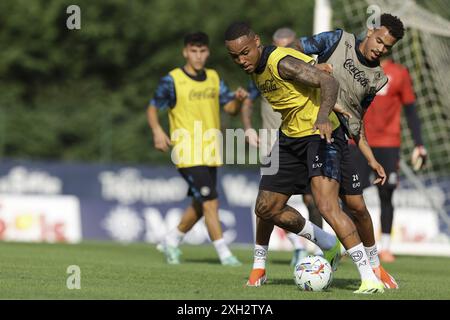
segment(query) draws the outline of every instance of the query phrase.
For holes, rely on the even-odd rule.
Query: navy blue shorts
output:
[[[217,178],[217,167],[201,166],[193,166],[195,167],[182,168],[178,168],[178,171],[187,182],[189,186],[188,192],[188,196],[193,197],[197,201],[202,202],[206,200],[213,200],[219,197],[218,196],[216,188]]]
[[[376,159],[383,167],[387,176],[387,180],[383,186],[377,186],[380,188],[384,188],[393,189],[397,187],[398,183],[398,176],[400,153],[400,148],[396,147],[372,147],[373,153]],[[370,187],[375,179],[375,176],[372,170],[368,165],[367,161],[356,145],[349,145],[351,156],[354,160],[354,165],[359,173],[362,186],[364,188]]]
[[[278,151],[279,159],[279,168],[275,175],[263,175],[261,179],[259,189],[289,195],[310,193],[309,189],[310,179],[315,176],[324,176],[335,180],[341,183],[342,177],[341,163],[343,154],[348,148],[346,139],[343,131],[341,127],[333,131],[332,136],[334,140],[331,144],[327,144],[326,139],[321,139],[319,135],[310,136],[299,138],[288,137],[279,130],[279,137],[272,150],[272,158]]]
[[[365,174],[360,171],[361,159],[358,158],[352,147],[358,148],[356,146],[347,144],[342,147],[341,168],[341,177],[339,193],[341,195],[362,195],[365,187]],[[304,194],[312,194],[310,184],[305,191]],[[365,159],[363,155],[359,152],[361,156]],[[366,163],[367,166],[367,160]]]

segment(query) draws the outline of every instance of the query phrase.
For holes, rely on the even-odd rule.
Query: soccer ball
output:
[[[308,291],[322,291],[327,289],[330,285],[332,281],[333,275],[331,266],[327,260],[320,256],[307,256],[299,261],[294,270],[294,280],[296,284],[301,290]]]

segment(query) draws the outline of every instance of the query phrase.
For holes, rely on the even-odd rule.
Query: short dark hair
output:
[[[381,15],[380,20],[380,25],[386,27],[391,35],[398,40],[402,39],[404,35],[405,31],[404,26],[401,20],[396,16],[394,16],[388,13],[385,13]]]
[[[231,24],[230,24],[226,30],[225,33],[225,41],[229,41],[237,39],[243,36],[252,36],[255,34],[248,23],[244,22],[235,22]]]
[[[203,32],[194,32],[196,33],[191,33],[186,35],[184,38],[184,46],[190,45],[199,46],[209,46],[209,38],[207,34]]]

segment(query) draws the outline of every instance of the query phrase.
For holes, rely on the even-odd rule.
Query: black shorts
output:
[[[360,163],[359,159],[355,159],[356,155],[351,149],[352,145],[347,144],[342,148],[341,167],[341,177],[339,193],[341,195],[362,195],[364,186],[364,175],[360,174],[360,170],[358,165],[355,163],[359,162]],[[311,194],[310,184],[306,189],[304,193],[307,194]]]
[[[218,198],[216,187],[217,179],[217,167],[201,166],[193,166],[195,167],[182,168],[178,168],[179,172],[189,185],[188,196],[192,196],[196,201],[202,202],[206,200],[213,200]]]
[[[376,159],[383,167],[387,176],[386,183],[382,186],[378,186],[381,188],[396,188],[398,184],[398,176],[400,153],[400,149],[397,147],[373,147],[372,150]],[[375,178],[373,171],[368,165],[367,161],[357,146],[353,145],[349,145],[352,158],[355,159],[355,164],[360,175],[362,186],[364,188],[370,187]]]
[[[310,179],[315,176],[325,176],[341,182],[341,159],[343,150],[348,146],[343,131],[340,127],[333,131],[332,136],[334,140],[331,144],[327,144],[325,140],[316,135],[299,138],[286,137],[280,130],[278,139],[273,148],[271,153],[272,157],[276,156],[276,152],[278,152],[279,160],[279,168],[275,175],[263,175],[260,182],[259,189],[290,195],[307,193],[309,187]]]

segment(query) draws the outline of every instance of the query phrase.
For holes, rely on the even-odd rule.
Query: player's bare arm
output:
[[[149,105],[147,112],[147,117],[148,123],[152,131],[154,143],[154,147],[158,150],[164,152],[168,151],[171,144],[170,138],[169,138],[160,125],[158,118],[158,111],[155,106]]]
[[[332,73],[333,69],[332,64],[324,63],[321,63],[313,65],[320,70],[321,70],[328,73],[328,74],[332,75]]]
[[[244,129],[245,130],[251,129],[253,128],[251,119],[253,111],[253,102],[251,99],[247,98],[248,99],[245,99],[242,105],[241,112],[241,117]]]
[[[328,117],[336,103],[339,87],[338,82],[330,75],[309,64],[290,56],[281,59],[278,65],[278,72],[282,78],[312,87],[319,88],[321,89],[321,103],[317,119],[313,130],[319,129],[321,138],[326,138],[327,142],[331,143],[332,126]]]
[[[235,98],[231,101],[224,105],[224,111],[229,114],[233,115],[237,115],[240,111],[242,102],[248,97],[248,92],[240,86],[235,92]]]
[[[253,128],[251,119],[253,111],[253,101],[247,97],[243,102],[242,104],[241,111],[241,121],[242,121],[245,132],[246,141],[252,146],[257,147],[259,144],[259,138],[257,133],[255,129]]]
[[[349,119],[352,118],[351,112],[350,114],[348,111],[344,110],[344,108],[339,104],[337,102],[333,108],[333,111],[336,112],[341,113],[346,117]]]
[[[362,122],[360,134],[358,137],[355,137],[355,140],[360,150],[368,162],[368,164],[376,174],[378,176],[372,184],[379,184],[384,185],[387,177],[384,169],[381,165],[376,159],[373,153],[371,148],[368,143],[366,138],[365,133],[364,123]]]

